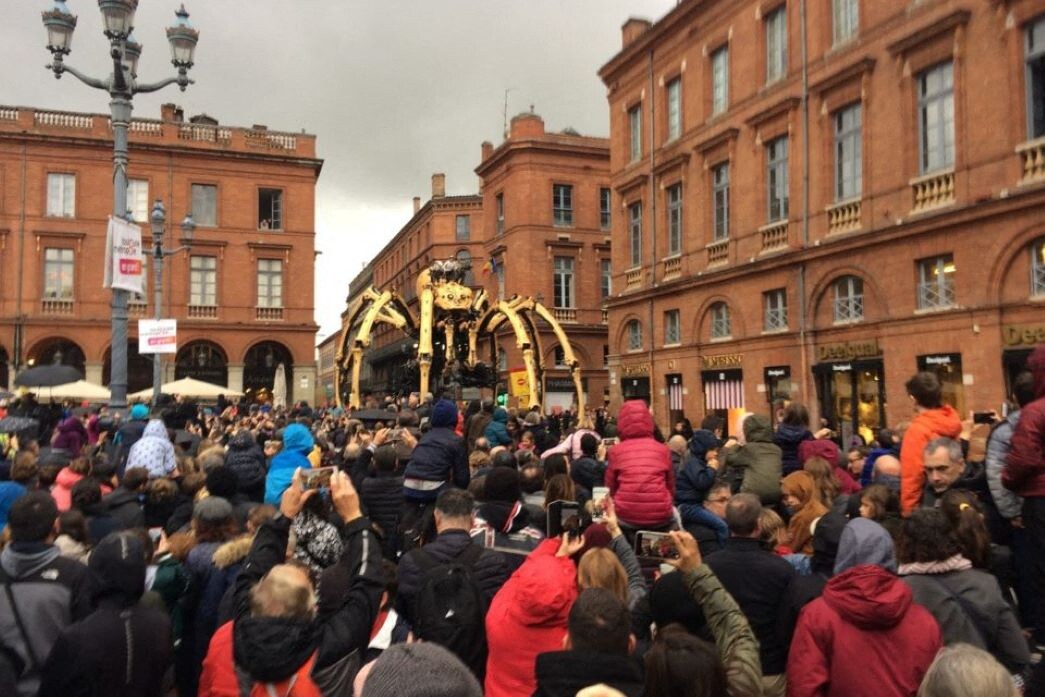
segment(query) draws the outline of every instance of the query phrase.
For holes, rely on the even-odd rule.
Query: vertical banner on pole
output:
[[[140,227],[126,221],[110,216],[107,232],[106,250],[103,287],[124,290],[138,294],[144,293],[143,278],[144,261]]]

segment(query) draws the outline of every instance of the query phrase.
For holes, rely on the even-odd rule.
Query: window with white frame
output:
[[[723,163],[713,168],[713,227],[714,241],[729,239],[729,203],[730,195],[729,172],[729,163]]]
[[[456,255],[456,260],[463,270],[462,284],[466,286],[474,286],[474,273],[472,267],[471,253],[467,250],[460,250]]]
[[[1045,237],[1035,242],[1031,247],[1031,296],[1045,296]]]
[[[626,330],[627,334],[627,343],[629,351],[640,351],[643,347],[643,341],[641,324],[636,320],[632,320],[628,322]]]
[[[788,326],[787,297],[785,289],[776,289],[763,293],[764,305],[764,331],[769,332],[786,330]]]
[[[919,101],[920,171],[924,174],[954,166],[954,110],[953,87],[953,63],[947,62],[935,66],[921,73],[918,77]]]
[[[682,129],[681,81],[681,77],[676,77],[666,84],[667,111],[667,121],[668,141],[672,141],[676,139],[681,135]]]
[[[668,228],[668,256],[676,256],[681,254],[682,238],[682,218],[683,214],[682,205],[682,186],[680,182],[666,189]]]
[[[680,324],[680,311],[676,309],[664,312],[664,344],[667,346],[677,345],[681,343]]]
[[[55,217],[75,217],[75,202],[76,180],[75,175],[63,173],[49,173],[47,177],[47,215]]]
[[[265,308],[283,308],[282,286],[283,264],[280,259],[259,259],[257,273],[257,296],[258,307]]]
[[[553,298],[554,306],[558,308],[575,308],[574,269],[574,261],[573,257],[556,256],[554,260],[553,277]]]
[[[832,8],[833,20],[832,25],[833,45],[839,45],[855,37],[859,30],[859,5],[858,0],[832,0]]]
[[[1041,16],[1026,27],[1025,54],[1025,65],[1027,109],[1028,139],[1032,140],[1045,136],[1045,16]]]
[[[732,334],[731,318],[729,306],[723,302],[713,304],[710,310],[711,320],[710,335],[712,339],[730,338]]]
[[[501,372],[507,371],[508,367],[507,360],[507,353],[502,349],[497,352],[497,363],[498,371]]]
[[[44,248],[44,299],[71,300],[74,296],[74,250],[66,248]]]
[[[466,242],[470,240],[470,215],[457,215],[455,219],[455,239],[459,242]]]
[[[952,307],[956,304],[955,289],[955,275],[956,269],[952,255],[949,254],[918,261],[918,309],[943,309]]]
[[[862,279],[854,276],[844,276],[834,282],[833,317],[835,324],[850,323],[860,321],[864,318],[864,295]]]
[[[503,193],[498,193],[495,198],[496,220],[496,234],[500,235],[504,234],[505,228],[505,206]]]
[[[258,230],[283,230],[283,193],[282,189],[260,188],[258,198],[259,205],[258,218]]]
[[[861,104],[855,104],[835,112],[835,199],[840,201],[860,197],[862,189],[862,143]]]
[[[611,226],[611,190],[605,186],[600,189],[600,228],[603,230],[609,230]]]
[[[785,135],[771,141],[766,147],[768,221],[773,222],[788,219],[789,210],[788,173],[788,139]]]
[[[149,181],[140,179],[129,179],[127,189],[127,208],[131,212],[132,220],[137,223],[143,224],[150,222],[149,189]]]
[[[189,304],[193,306],[217,306],[217,258],[213,256],[206,256],[192,255],[190,259],[190,293]]]
[[[642,157],[642,111],[641,104],[633,107],[628,111],[629,123],[629,145],[630,161],[634,162],[638,160]]]
[[[766,63],[766,84],[772,83],[784,77],[787,71],[787,36],[786,5],[778,8],[767,15],[765,19]]]
[[[600,298],[604,300],[612,295],[612,260],[604,259],[600,261],[601,270],[600,279]]]
[[[553,351],[553,360],[555,368],[566,368],[565,349],[561,346],[556,346]]]
[[[642,205],[640,201],[629,205],[629,233],[630,265],[632,268],[640,266],[642,262]]]
[[[217,226],[217,185],[193,184],[191,190],[193,219],[198,226]]]
[[[572,192],[573,186],[564,184],[553,184],[553,223],[557,226],[573,226]]]
[[[729,67],[728,46],[723,46],[711,54],[712,96],[712,115],[718,115],[727,109],[729,97]]]

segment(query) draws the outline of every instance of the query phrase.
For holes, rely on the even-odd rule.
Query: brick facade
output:
[[[162,199],[167,212],[167,247],[177,246],[182,235],[178,224],[191,208],[194,184],[215,188],[199,190],[199,202],[214,193],[214,220],[203,210],[195,211],[197,227],[192,249],[164,259],[164,316],[179,320],[177,360],[165,360],[165,379],[189,375],[239,389],[270,387],[276,363],[286,362],[290,399],[313,399],[315,387],[314,323],[314,190],[322,163],[316,156],[314,135],[273,132],[260,125],[249,129],[221,126],[207,116],[187,122],[173,104],[164,106],[161,120],[135,119],[130,130],[129,178],[142,188],[134,214],[141,226],[146,249],[151,251],[151,231],[147,218],[154,200]],[[111,293],[101,287],[107,219],[112,209],[112,135],[106,115],[46,111],[32,108],[0,107],[0,248],[5,272],[0,277],[0,340],[5,368],[58,360],[77,365],[93,383],[107,382]],[[129,379],[131,392],[151,385],[152,362],[137,355],[137,319],[153,317],[153,268],[147,257],[147,295],[131,301]],[[214,265],[213,288],[190,287],[190,257],[203,257],[202,266]],[[259,298],[259,269],[268,271],[271,291]],[[272,195],[267,207],[262,215],[259,197]],[[206,271],[196,279],[210,281]]]
[[[948,398],[964,411],[1000,408],[1008,382],[1030,346],[1045,339],[1045,286],[1033,276],[1044,267],[1045,135],[1028,122],[1028,100],[1043,100],[1026,85],[1028,32],[1045,14],[1045,2],[977,3],[840,0],[809,4],[804,33],[799,2],[682,2],[655,25],[632,19],[623,27],[624,48],[599,71],[609,90],[611,171],[614,190],[613,266],[615,295],[610,306],[610,379],[616,404],[626,395],[649,397],[662,424],[683,415],[697,421],[712,408],[770,412],[770,398],[801,400],[848,435],[911,418],[902,383],[919,368],[930,367],[943,375]],[[680,250],[669,250],[675,185],[681,193]],[[665,325],[676,310],[680,336],[666,346]],[[633,241],[627,217],[641,205],[640,238]],[[728,170],[728,217],[716,194]],[[767,81],[777,55],[784,68],[781,78]],[[728,54],[725,84],[714,76]],[[786,55],[773,50],[782,34]],[[641,122],[637,151],[631,132]]]

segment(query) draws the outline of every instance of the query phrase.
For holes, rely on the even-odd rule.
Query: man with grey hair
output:
[[[684,436],[676,434],[670,437],[667,444],[671,454],[672,463],[676,471],[680,470],[687,457],[688,449],[688,442]]]
[[[968,490],[979,495],[986,484],[985,473],[982,464],[966,463],[960,442],[950,438],[936,438],[929,442],[923,451],[924,470],[926,477],[926,484],[921,507],[937,507],[942,496],[950,489]]]

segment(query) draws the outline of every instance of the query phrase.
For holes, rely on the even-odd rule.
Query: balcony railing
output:
[[[1021,184],[1045,180],[1045,137],[1041,137],[1021,144],[1016,147],[1016,151],[1021,159]]]
[[[953,283],[940,283],[935,282],[926,282],[918,284],[918,308],[921,310],[933,310],[950,308],[954,306],[956,301],[955,292],[955,288]]]
[[[711,243],[706,247],[707,255],[707,265],[712,266],[725,264],[728,262],[729,244],[729,240],[725,239]]]
[[[88,130],[93,129],[93,117],[88,115],[51,111],[34,111],[34,124],[38,126]]]
[[[642,283],[642,271],[641,267],[636,269],[633,269],[626,272],[625,283],[626,290],[632,290],[641,287]]]
[[[864,311],[863,295],[846,296],[836,297],[833,302],[833,320],[835,324],[845,324],[862,321],[863,317]]]
[[[70,299],[43,299],[41,302],[41,310],[44,315],[72,315],[74,311],[74,301]]]
[[[604,325],[608,323],[609,315],[609,311],[605,308],[601,308],[601,321]]]
[[[231,128],[197,124],[184,124],[179,127],[178,134],[178,139],[183,140],[214,143],[216,144],[227,145],[231,142]]]
[[[145,318],[147,314],[148,306],[146,302],[138,301],[131,299],[128,303],[128,312],[131,317]]]
[[[828,234],[835,234],[859,230],[863,222],[861,216],[862,211],[861,200],[855,200],[843,201],[832,205],[827,208],[828,222]]]
[[[245,142],[248,147],[260,149],[289,150],[295,150],[297,146],[296,136],[290,134],[271,132],[259,130],[251,130],[245,132]]]
[[[952,204],[955,200],[955,186],[953,169],[922,176],[911,180],[910,184],[912,189],[913,201],[912,213],[921,212],[938,208]]]
[[[216,305],[189,305],[187,309],[187,316],[191,319],[216,319],[218,314]]]
[[[0,110],[0,120],[14,121],[18,121],[18,109],[6,107],[2,107]]]
[[[129,131],[134,134],[150,136],[162,136],[163,132],[163,125],[161,121],[140,119],[135,119],[130,122]]]
[[[561,323],[577,323],[577,310],[573,308],[554,307],[552,313],[554,318]]]
[[[666,281],[678,278],[681,274],[681,257],[675,256],[663,260],[663,269],[662,280]]]
[[[284,311],[282,307],[256,307],[256,320],[261,321],[282,321],[284,318]]]
[[[780,250],[788,247],[788,221],[786,220],[777,221],[761,227],[759,230],[761,237],[761,253]]]

